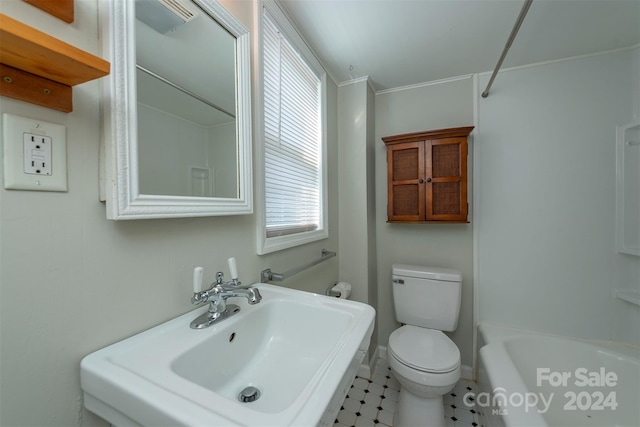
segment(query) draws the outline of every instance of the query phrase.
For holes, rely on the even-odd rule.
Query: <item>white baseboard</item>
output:
[[[473,368],[467,365],[462,365],[461,368],[461,378],[466,380],[473,381],[474,381],[473,374]]]
[[[385,360],[388,360],[387,355],[387,348],[388,347],[380,345],[382,346],[379,346],[379,357]]]
[[[371,379],[371,376],[372,370],[368,364],[366,364],[362,363],[359,368],[357,372],[357,376],[361,378],[370,379]]]
[[[379,352],[379,348],[376,348],[371,358],[368,362],[368,364],[365,364],[366,358],[360,366],[358,371],[357,376],[362,378],[371,379],[376,368],[379,355],[378,357]]]

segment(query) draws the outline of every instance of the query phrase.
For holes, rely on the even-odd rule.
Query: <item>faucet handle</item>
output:
[[[203,268],[201,267],[196,267],[195,269],[194,267],[193,278],[193,289],[194,293],[198,293],[202,290],[203,272]]]
[[[231,279],[235,281],[236,280],[238,279],[238,272],[237,270],[236,259],[233,257],[229,258],[228,259],[228,263]]]

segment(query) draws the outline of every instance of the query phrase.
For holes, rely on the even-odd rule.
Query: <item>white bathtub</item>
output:
[[[482,424],[486,427],[509,426],[519,427],[534,426],[583,426],[640,426],[640,348],[620,343],[588,341],[542,334],[509,328],[493,324],[481,324],[478,328],[478,394],[465,396],[468,404],[473,398]]]

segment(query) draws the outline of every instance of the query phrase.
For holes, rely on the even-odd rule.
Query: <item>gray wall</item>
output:
[[[227,271],[226,258],[237,257],[240,279],[246,282],[258,281],[261,269],[268,267],[280,272],[318,258],[321,249],[338,250],[338,176],[329,175],[329,239],[265,256],[256,256],[256,215],[184,219],[117,221],[107,221],[104,205],[98,201],[98,165],[100,133],[100,82],[94,81],[73,88],[74,112],[67,114],[2,97],[0,111],[66,125],[67,131],[69,192],[61,193],[4,190],[0,183],[0,378],[0,426],[37,426],[107,425],[103,421],[83,410],[79,376],[80,359],[89,353],[193,309],[190,303],[192,269],[199,265],[205,267],[205,280],[213,280],[216,271]],[[2,2],[2,12],[99,56],[97,0],[77,0],[75,4],[75,23],[69,25],[21,1]],[[292,278],[283,285],[321,292],[338,278],[338,259],[334,258]],[[337,169],[336,85],[329,83],[329,170]],[[224,0],[223,4],[249,28],[253,28],[253,2]]]
[[[370,304],[377,309],[377,271],[375,207],[375,176],[374,93],[365,79],[352,84],[344,85],[338,88],[339,168],[340,173],[339,196],[340,206],[339,210],[340,224],[340,279],[352,284],[352,299]],[[374,330],[369,356],[373,356],[378,345],[377,331]]]
[[[385,136],[435,129],[474,125],[473,102],[473,81],[471,77],[458,79],[376,94],[375,116],[376,120],[376,209],[378,268],[378,312],[379,344],[386,347],[390,333],[399,326],[395,319],[390,276],[392,264],[399,263],[455,268],[463,273],[463,290],[461,312],[457,330],[450,335],[461,351],[462,364],[471,366],[473,357],[472,339],[473,333],[473,218],[470,224],[392,224],[386,223],[387,195],[386,164],[386,150],[381,138]],[[469,165],[472,165],[473,141],[470,145]],[[473,192],[470,177],[469,188],[470,209]],[[473,176],[470,169],[469,177]]]

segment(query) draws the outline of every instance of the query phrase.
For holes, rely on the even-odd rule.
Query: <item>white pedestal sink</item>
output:
[[[249,306],[243,298],[235,298],[233,302],[241,307],[241,311],[232,317],[202,330],[190,329],[189,323],[208,308],[203,307],[86,356],[81,363],[81,384],[86,408],[115,425],[141,425],[145,426],[178,425],[331,426],[369,345],[375,314],[373,308],[365,304],[264,284],[255,284],[264,298],[259,304]],[[241,402],[237,397],[245,387],[255,387],[261,393],[255,401]]]

